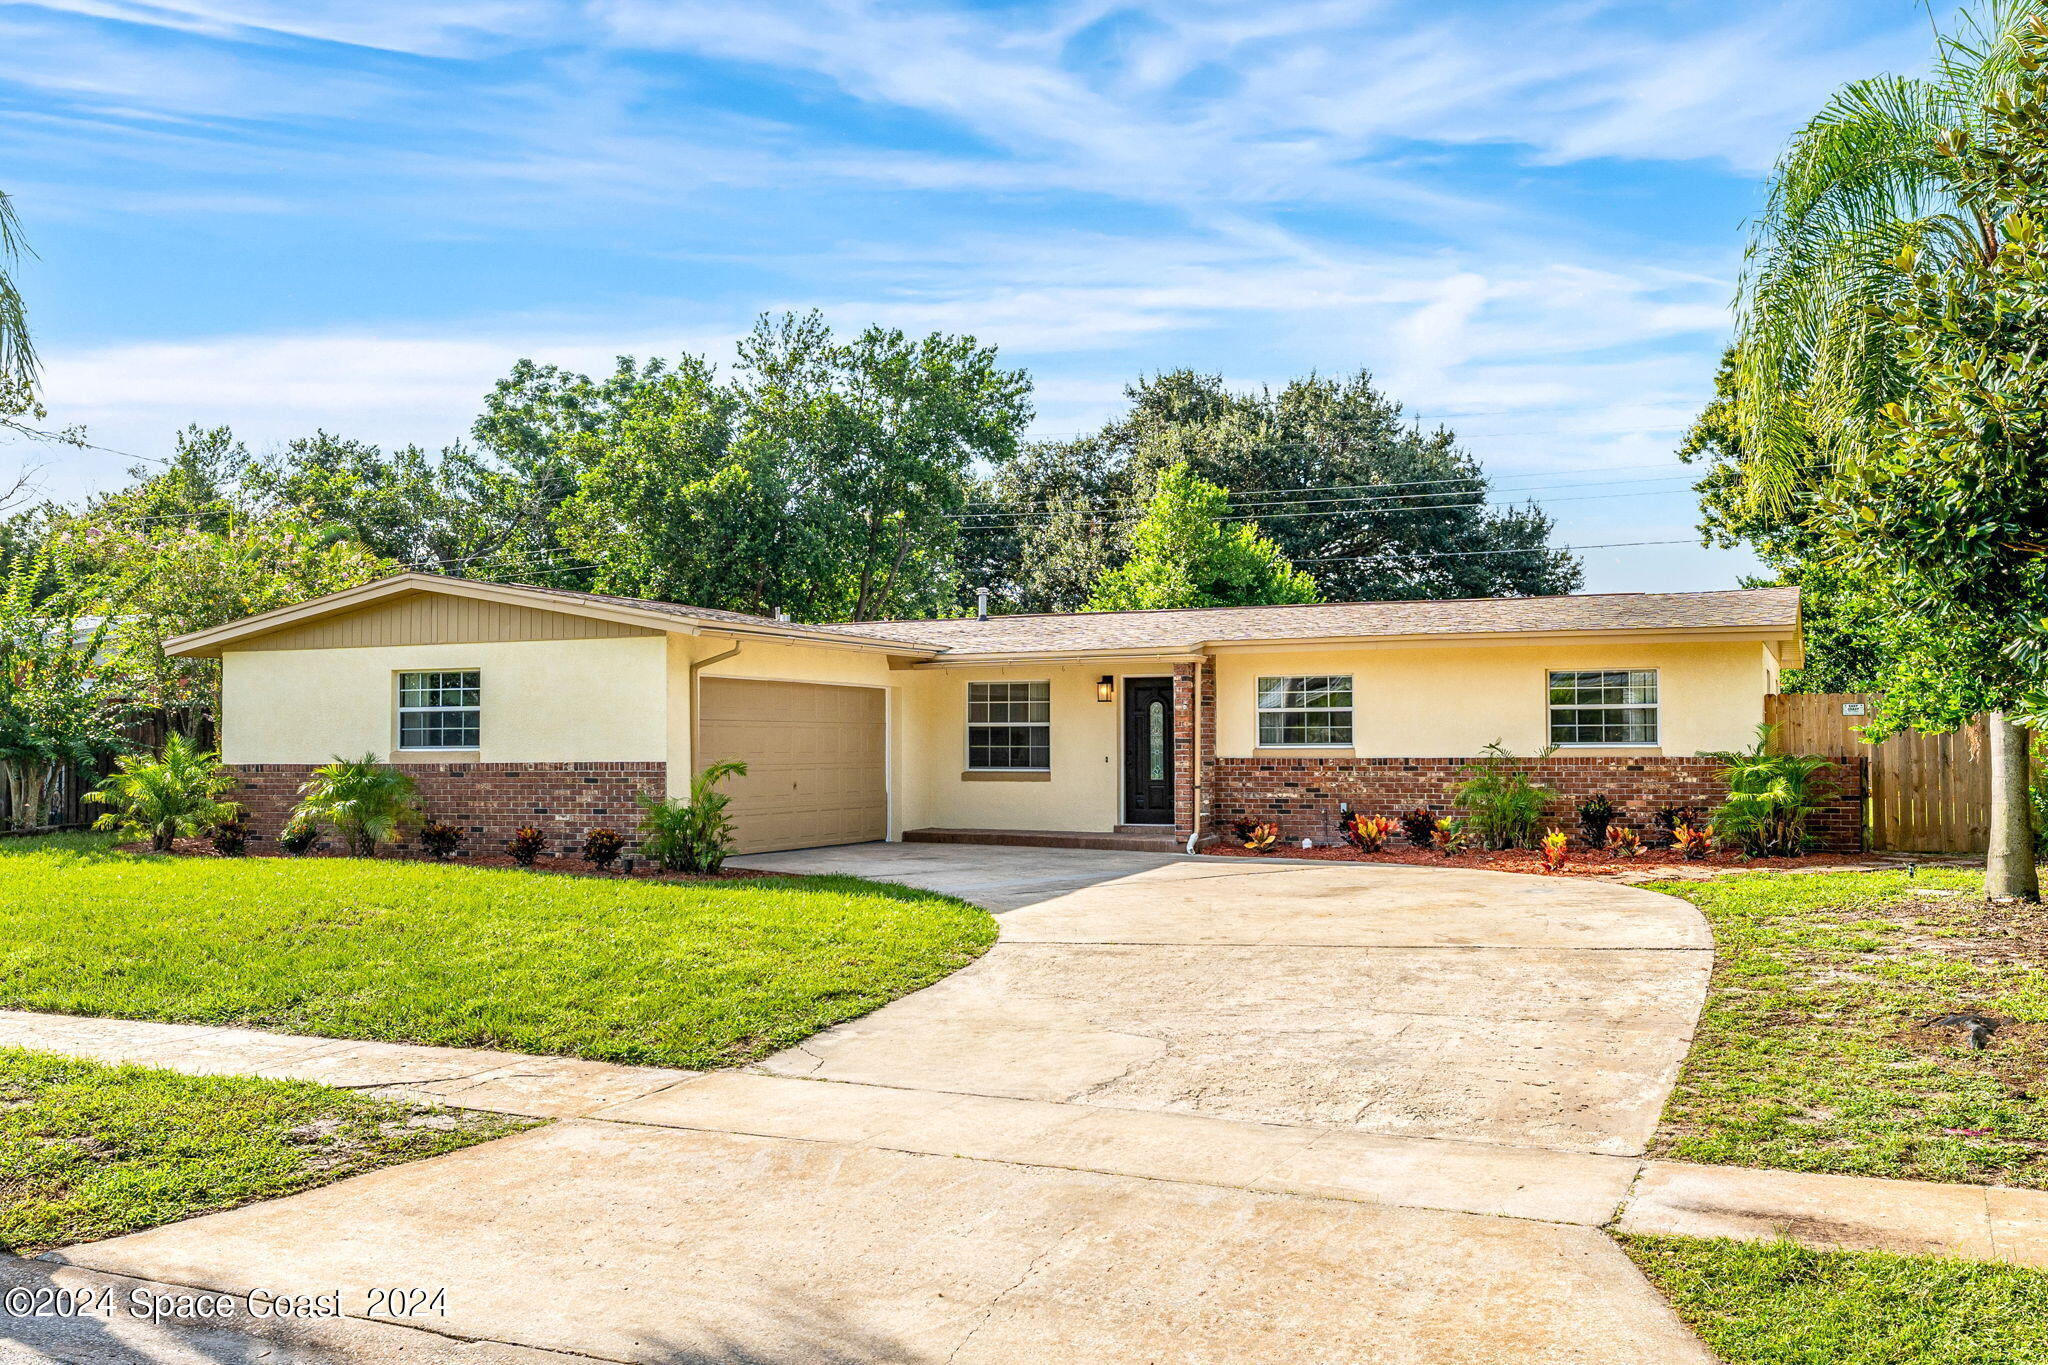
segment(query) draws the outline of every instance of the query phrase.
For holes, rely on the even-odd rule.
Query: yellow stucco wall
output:
[[[915,670],[903,696],[908,762],[901,766],[906,827],[999,828],[1106,832],[1121,821],[1120,725],[1123,666],[1084,666],[1029,665]],[[1045,781],[994,781],[966,779],[967,685],[969,681],[1048,681],[1051,702],[1050,773]],[[1105,672],[1119,676],[1118,701],[1104,704],[1096,699],[1097,681]],[[1169,665],[1136,670],[1129,676],[1171,676]]]
[[[1752,743],[1776,666],[1772,653],[1760,642],[1644,644],[1560,641],[1526,645],[1464,645],[1427,648],[1326,648],[1219,654],[1213,661],[1216,677],[1216,746],[1220,757],[1251,756],[1256,739],[1256,677],[1286,674],[1350,674],[1354,680],[1354,749],[1360,757],[1433,757],[1470,755],[1497,738],[1519,753],[1531,753],[1548,742],[1547,673],[1555,669],[1655,668],[1659,673],[1662,743],[1654,748],[1573,748],[1574,753],[1691,755],[1706,750],[1740,748]]]
[[[483,672],[482,762],[666,761],[676,791],[694,767],[690,664],[730,649],[731,637],[671,635],[634,638],[228,652],[224,658],[223,757],[230,763],[321,762],[337,754],[392,753],[395,739],[395,675],[403,670],[475,668]],[[701,676],[874,686],[887,692],[891,836],[923,826],[1103,831],[1121,821],[1120,703],[1126,678],[1171,675],[1171,665],[1139,662],[922,668],[892,667],[885,653],[747,640],[736,655],[705,667]],[[1463,756],[1498,738],[1523,754],[1542,747],[1547,732],[1546,673],[1566,668],[1656,668],[1660,676],[1663,742],[1656,750],[1572,750],[1576,752],[1688,754],[1749,744],[1779,664],[1776,650],[1759,642],[1642,643],[1561,641],[1529,644],[1276,649],[1215,655],[1217,752],[1224,757],[1254,753],[1256,677],[1290,673],[1350,673],[1354,679],[1358,756]],[[966,685],[979,680],[1049,680],[1052,700],[1051,771],[1044,782],[966,779]],[[1118,677],[1118,702],[1098,702],[1095,683],[1104,672]]]
[[[395,748],[396,673],[424,669],[477,669],[483,675],[479,762],[654,761],[667,753],[667,668],[663,636],[623,638],[270,651],[230,651],[223,655],[223,760],[230,763],[320,763],[335,756],[390,755]],[[447,761],[424,753],[422,761]]]

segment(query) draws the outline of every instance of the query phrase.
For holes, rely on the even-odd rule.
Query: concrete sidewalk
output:
[[[838,1144],[1356,1202],[1663,1234],[1760,1240],[1785,1238],[1816,1247],[1940,1255],[2048,1268],[2048,1191],[1700,1165],[1578,1152],[810,1079],[742,1071],[707,1074],[485,1051],[357,1042],[238,1029],[0,1011],[0,1044],[202,1074],[290,1077],[347,1085],[373,1095],[512,1114]]]

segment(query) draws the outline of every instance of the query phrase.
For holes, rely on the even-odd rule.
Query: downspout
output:
[[[736,640],[730,648],[718,654],[694,661],[689,666],[688,674],[691,740],[689,770],[685,775],[686,780],[693,774],[698,766],[698,737],[700,729],[701,705],[701,692],[699,677],[701,670],[710,665],[729,659],[740,652],[743,642]]]
[[[1192,682],[1192,707],[1191,758],[1193,765],[1193,776],[1191,833],[1186,845],[1186,852],[1191,855],[1195,853],[1203,828],[1203,809],[1204,785],[1201,749],[1203,680],[1207,657],[1197,657]]]

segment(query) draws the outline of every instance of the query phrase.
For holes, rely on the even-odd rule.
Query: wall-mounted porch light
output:
[[[1106,703],[1114,700],[1115,690],[1114,678],[1110,675],[1102,675],[1098,681],[1097,692],[1098,701]]]

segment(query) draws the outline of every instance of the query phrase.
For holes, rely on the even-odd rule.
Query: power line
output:
[[[1380,562],[1390,558],[1409,561],[1443,558],[1512,554],[1527,554],[1566,551],[1576,552],[1608,548],[1624,548],[1697,543],[1688,538],[1581,545],[1546,545],[1516,549],[1498,549],[1431,552],[1420,554],[1403,554],[1399,552],[1383,555],[1307,557],[1291,561],[1295,563],[1339,562]]]
[[[1514,494],[1535,492],[1531,489],[1486,490],[1460,488],[1425,493],[1344,495],[1325,497],[1292,496],[1261,503],[1242,505],[1234,494],[1229,498],[1233,508],[1250,517],[1293,514],[1296,509],[1322,507],[1333,514],[1362,510],[1417,511],[1435,510],[1452,504],[1413,501],[1417,499],[1469,498],[1488,492]],[[1683,476],[1630,480],[1605,480],[1553,485],[1558,488],[1611,487],[1620,484],[1645,484],[1683,482]],[[1043,514],[1025,512],[1008,514],[1011,520],[1025,522],[1049,520],[1073,509]],[[1004,513],[960,513],[947,515],[959,518],[1002,518]],[[1143,517],[1143,508],[1115,515],[1119,517]]]
[[[1244,495],[1328,492],[1356,489],[1383,490],[1435,486],[1446,484],[1469,483],[1489,480],[1489,476],[1482,472],[1475,474],[1424,480],[1293,487],[1263,490],[1247,490]],[[1560,470],[1538,471],[1500,476],[1509,479],[1540,479],[1533,487],[1541,487],[1543,482],[1561,475],[1622,473],[1650,469],[1683,470],[1689,466],[1660,462],[1631,466],[1602,466]],[[991,506],[1007,506],[990,500],[976,500]],[[1049,505],[1026,503],[1017,506]],[[1684,477],[1681,473],[1667,477]],[[1501,489],[1508,492],[1521,490]]]

